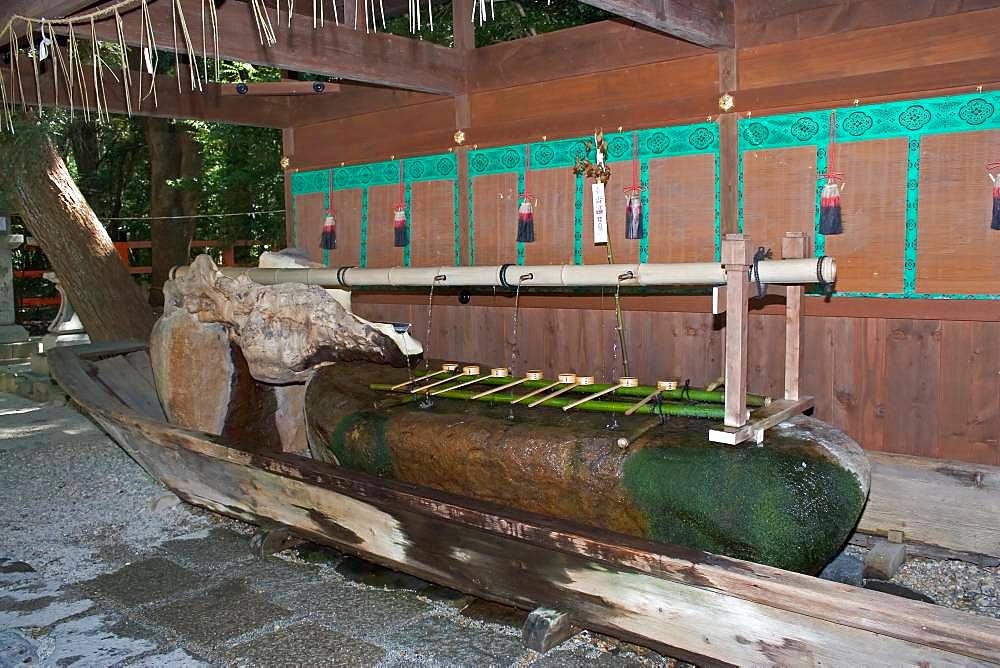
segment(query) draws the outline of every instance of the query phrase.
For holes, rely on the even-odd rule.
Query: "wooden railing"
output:
[[[221,266],[236,266],[235,251],[236,247],[246,247],[263,245],[267,242],[247,240],[237,240],[229,243],[217,240],[192,240],[191,248],[201,249],[214,248],[222,248]],[[152,249],[152,242],[148,240],[136,240],[123,242],[113,242],[120,258],[131,274],[140,275],[151,273],[151,266],[145,265],[131,266],[130,250]],[[60,296],[56,295],[49,297],[19,297],[17,301],[19,307],[57,306],[60,302]],[[14,278],[41,278],[50,269],[32,269],[28,270],[18,270],[13,272]],[[29,239],[24,248],[40,248],[38,244]]]

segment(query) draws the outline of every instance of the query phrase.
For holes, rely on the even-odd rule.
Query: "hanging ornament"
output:
[[[330,170],[330,183],[328,191],[328,205],[323,224],[321,239],[321,248],[325,250],[332,250],[336,249],[336,224],[333,203],[333,170]]]
[[[626,199],[625,238],[631,240],[642,239],[644,235],[643,215],[641,195],[643,190],[639,177],[638,134],[634,131],[633,136],[632,159],[632,184],[624,188]]]
[[[843,233],[841,206],[841,192],[844,181],[844,174],[835,171],[836,129],[836,112],[831,110],[830,117],[828,152],[828,167],[827,172],[819,177],[827,179],[821,194],[819,233],[823,235],[835,235]]]
[[[1000,161],[994,161],[987,164],[986,168],[989,176],[993,184],[992,203],[991,229],[1000,231]]]
[[[404,162],[400,159],[399,201],[394,207],[394,217],[393,221],[394,237],[394,247],[405,247],[409,244],[406,214],[405,192],[404,179]]]
[[[528,187],[530,168],[530,143],[525,150],[525,163],[524,192],[519,195],[520,205],[519,203],[518,214],[517,234],[516,241],[519,243],[531,243],[535,241],[534,226],[534,207],[537,201],[530,192]]]

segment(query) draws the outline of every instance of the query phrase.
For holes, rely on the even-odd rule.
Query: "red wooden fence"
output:
[[[246,240],[237,240],[228,244],[217,240],[194,240],[190,243],[192,248],[222,248],[222,266],[235,266],[235,248],[261,245],[265,242]],[[151,273],[151,266],[131,266],[130,261],[130,250],[135,249],[152,249],[152,242],[148,240],[136,240],[138,241],[115,242],[114,244],[121,260],[133,275],[146,274]],[[57,306],[60,302],[60,296],[56,295],[49,297],[19,297],[18,302],[19,307]],[[13,272],[14,278],[41,278],[47,270],[19,270]],[[27,247],[38,248],[37,244],[29,243]]]

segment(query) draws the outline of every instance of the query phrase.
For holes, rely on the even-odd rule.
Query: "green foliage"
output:
[[[475,24],[476,47],[480,47],[612,18],[607,12],[573,0],[508,0],[491,3],[486,0],[487,17],[481,26],[477,12]],[[452,3],[434,5],[434,30],[430,30],[426,13],[422,13],[422,27],[415,37],[437,44],[450,47],[454,45],[454,30],[452,12]],[[410,37],[409,15],[404,15],[386,20],[389,33]],[[427,9],[425,1],[421,10]]]

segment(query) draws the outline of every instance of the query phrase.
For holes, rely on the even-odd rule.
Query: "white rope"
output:
[[[270,214],[285,213],[284,209],[277,210],[255,211],[215,214],[202,214],[152,217],[148,216],[126,217],[103,217],[102,220],[107,221],[137,221],[160,220],[177,220],[188,219],[211,218],[221,218],[245,216],[270,215]]]

